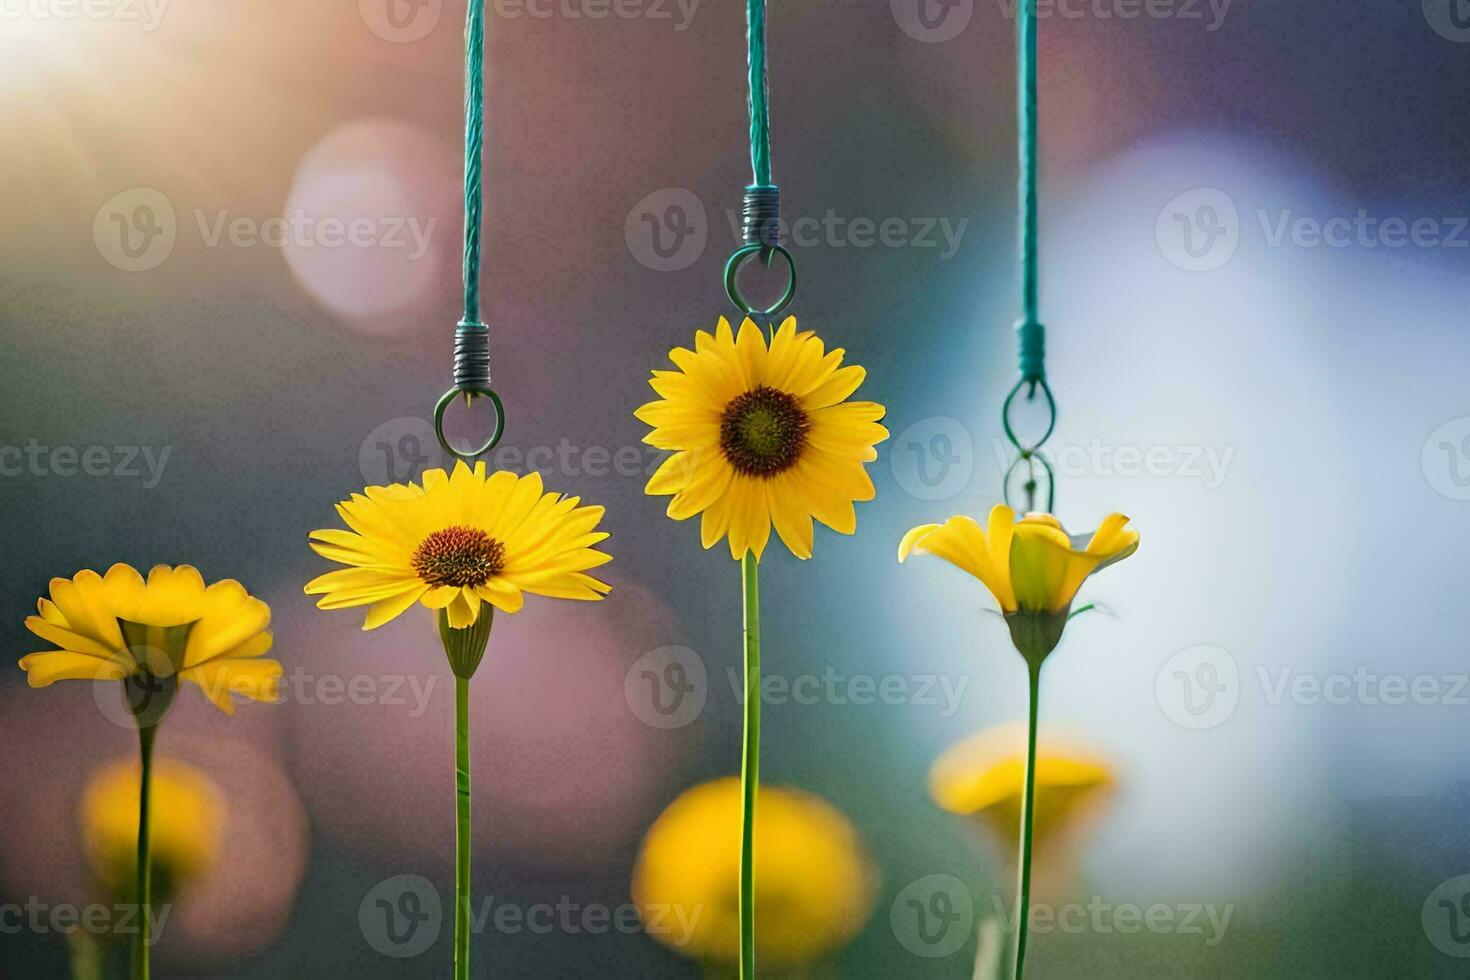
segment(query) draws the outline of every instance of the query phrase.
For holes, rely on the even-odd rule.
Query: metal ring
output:
[[[797,278],[794,260],[789,251],[781,245],[750,244],[737,249],[727,261],[724,278],[726,292],[733,304],[749,315],[774,316],[786,308],[794,297],[797,286]],[[739,270],[751,256],[761,252],[765,264],[769,267],[772,254],[780,254],[789,268],[789,281],[785,292],[771,307],[763,309],[751,306],[740,291],[737,281]]]
[[[1002,418],[1005,434],[1013,446],[1025,456],[1036,451],[1047,441],[1054,431],[1057,418],[1056,403],[1050,388],[1044,377],[1032,380],[1022,377],[1008,393],[1003,405]],[[1023,444],[1015,434],[1010,418],[1014,399],[1024,385],[1033,386],[1028,398],[1033,397],[1038,385],[1046,397],[1048,416],[1047,425],[1041,437],[1028,446]]]
[[[488,387],[460,388],[450,388],[439,400],[434,411],[434,429],[440,445],[447,455],[471,465],[480,457],[493,450],[501,439],[505,425],[505,412],[502,400],[494,390]],[[464,395],[471,399],[478,396],[489,397],[494,408],[496,417],[495,426],[488,440],[479,448],[468,453],[463,453],[451,446],[444,432],[443,426],[444,416],[451,402],[459,395]]]
[[[1013,474],[1024,461],[1028,466],[1028,479],[1026,487],[1028,495],[1028,511],[1034,507],[1036,463],[1039,462],[1046,475],[1047,495],[1046,513],[1054,512],[1055,494],[1055,475],[1053,467],[1045,455],[1036,450],[1023,450],[1008,467],[1003,478],[1003,497],[1007,505],[1011,506],[1011,485]]]

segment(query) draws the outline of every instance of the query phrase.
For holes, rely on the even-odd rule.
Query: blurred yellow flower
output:
[[[170,758],[155,761],[151,775],[150,830],[154,898],[168,897],[209,874],[218,859],[227,807],[214,783],[198,769]],[[140,773],[138,764],[119,762],[100,768],[88,781],[79,810],[87,858],[98,880],[113,896],[130,901],[135,881],[139,818]]]
[[[20,660],[31,687],[45,687],[61,679],[124,680],[130,707],[142,712],[134,687],[140,688],[156,722],[171,701],[180,679],[198,684],[210,700],[226,713],[234,713],[233,694],[267,702],[277,698],[281,664],[263,656],[272,646],[269,607],[234,580],[223,580],[206,586],[198,570],[186,565],[153,567],[146,581],[130,565],[116,564],[103,576],[86,569],[71,579],[56,578],[50,582],[50,598],[38,599],[38,615],[26,619],[27,629],[60,648],[29,654]]]
[[[946,523],[917,526],[906,534],[899,545],[898,558],[901,563],[911,554],[933,554],[946,560],[978,579],[999,602],[1018,650],[1035,663],[1056,647],[1078,589],[1090,575],[1134,553],[1139,545],[1139,532],[1127,527],[1128,517],[1111,513],[1093,534],[1069,538],[1059,520],[1050,514],[1029,513],[1018,521],[1010,508],[1002,503],[991,510],[987,530],[967,515],[954,515]]]
[[[783,787],[763,787],[756,812],[755,859],[756,953],[759,961],[772,967],[810,963],[842,948],[861,930],[872,912],[877,882],[870,857],[850,822],[830,804],[811,794]],[[648,931],[657,941],[690,958],[726,963],[738,962],[740,947],[738,899],[741,839],[741,786],[738,778],[728,777],[696,786],[680,795],[656,820],[645,838],[635,867],[632,890]]]
[[[431,609],[444,610],[449,628],[466,630],[478,621],[482,601],[508,614],[521,610],[525,593],[579,600],[601,600],[611,587],[585,573],[611,560],[609,555],[592,549],[609,535],[595,530],[605,511],[601,506],[579,506],[580,498],[545,492],[539,472],[520,477],[507,471],[487,474],[484,462],[471,469],[460,461],[450,475],[439,469],[425,471],[421,483],[368,488],[336,507],[348,528],[312,531],[310,545],[321,556],[352,567],[324,574],[306,585],[306,594],[322,596],[317,605],[324,610],[369,605],[363,628],[368,631],[387,623],[418,602]]]
[[[976,733],[946,750],[933,764],[928,779],[933,800],[947,812],[975,818],[1013,852],[1019,842],[1027,747],[1027,730],[1024,724],[1007,724]],[[1044,732],[1038,735],[1034,822],[1035,841],[1041,845],[1079,826],[1109,798],[1117,782],[1109,760],[1081,746]]]
[[[646,485],[648,495],[672,495],[667,516],[679,521],[702,513],[702,541],[706,549],[726,537],[732,557],[740,561],[748,551],[760,560],[773,526],[793,555],[806,560],[813,553],[814,519],[843,534],[853,534],[857,525],[854,502],[872,500],[876,491],[863,466],[877,458],[875,446],[889,435],[880,422],[886,410],[875,402],[847,402],[866,377],[862,366],[841,366],[845,351],[839,348],[828,351],[813,331],[798,332],[795,317],[788,317],[769,341],[751,319],[743,320],[737,337],[723,316],[713,333],[698,331],[694,350],[675,348],[669,355],[678,370],[655,370],[650,385],[661,398],[638,408],[634,415],[654,428],[643,441],[672,453]]]

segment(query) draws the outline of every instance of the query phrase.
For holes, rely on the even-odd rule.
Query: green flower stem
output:
[[[469,678],[456,676],[456,864],[454,974],[455,980],[468,980],[471,902],[470,889],[471,851],[470,828],[471,801],[468,721],[469,713]]]
[[[103,953],[96,936],[84,929],[78,928],[67,934],[70,966],[70,980],[103,980]]]
[[[1029,906],[1032,855],[1037,732],[1039,711],[1039,691],[1041,662],[1028,660],[1029,689],[1028,741],[1021,822],[1020,847],[1018,863],[1017,939],[1012,980],[1022,980],[1028,934]]]
[[[141,765],[138,831],[135,875],[135,900],[139,910],[139,927],[133,938],[131,980],[147,980],[150,974],[149,955],[151,920],[150,898],[151,890],[151,836],[150,831],[151,785],[153,751],[157,728],[153,726],[139,728]]]
[[[742,840],[739,894],[740,908],[740,980],[755,980],[755,942],[754,835],[756,802],[759,784],[759,756],[761,688],[758,559],[749,551],[742,559],[743,631],[745,667],[745,693],[744,744],[742,760]]]

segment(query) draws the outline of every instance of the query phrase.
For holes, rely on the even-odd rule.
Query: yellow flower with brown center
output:
[[[930,554],[941,557],[978,579],[994,596],[1006,618],[1015,646],[1028,660],[1038,664],[1057,645],[1078,589],[1091,574],[1131,555],[1138,548],[1139,532],[1128,527],[1128,518],[1118,513],[1110,514],[1093,534],[1071,538],[1053,515],[1030,512],[1018,521],[1010,507],[1000,504],[991,509],[987,529],[965,514],[954,516],[944,523],[919,526],[905,534],[897,553],[901,563],[911,554]]]
[[[272,646],[269,606],[232,579],[206,586],[199,572],[189,565],[153,567],[146,581],[132,567],[117,563],[103,576],[86,569],[71,579],[56,578],[50,582],[50,597],[38,600],[38,614],[26,620],[27,629],[60,648],[28,654],[19,661],[32,687],[45,687],[61,679],[123,680],[128,704],[142,724],[156,724],[171,703],[180,680],[196,683],[210,700],[226,713],[234,713],[232,694],[266,702],[277,699],[281,664],[263,656]]]
[[[673,452],[647,483],[648,495],[672,495],[667,516],[680,521],[702,513],[701,539],[706,549],[725,538],[736,561],[750,551],[760,559],[773,526],[791,552],[803,560],[812,556],[814,519],[846,535],[856,531],[855,501],[872,500],[875,489],[863,466],[877,458],[875,446],[889,435],[880,422],[886,411],[879,403],[847,401],[866,377],[862,366],[842,366],[843,349],[828,350],[812,331],[798,331],[795,318],[789,317],[768,341],[752,320],[744,320],[737,336],[723,317],[713,333],[698,331],[694,350],[675,348],[669,357],[678,370],[654,371],[650,384],[661,399],[641,406],[634,414],[654,429],[643,440],[656,448]]]
[[[817,961],[843,947],[862,929],[871,914],[876,894],[876,877],[870,857],[850,822],[828,803],[812,794],[784,787],[763,787],[756,813],[755,864],[756,950],[760,963],[776,968]],[[740,951],[739,892],[741,833],[741,787],[738,778],[728,777],[699,785],[679,795],[649,828],[633,871],[633,902],[644,916],[646,930],[659,942],[690,958],[719,963],[737,963]]]
[[[1027,731],[1023,724],[1007,724],[973,734],[945,751],[934,763],[929,774],[930,793],[936,804],[946,811],[972,818],[989,828],[1013,854],[1019,842],[1027,747]],[[1033,831],[1038,844],[1043,844],[1079,826],[1110,795],[1117,782],[1111,765],[1105,758],[1063,738],[1043,732],[1038,735]]]
[[[149,818],[154,898],[165,899],[208,875],[217,863],[228,808],[218,788],[203,772],[180,761],[164,758],[155,762],[152,768]],[[81,802],[80,817],[85,851],[96,879],[119,901],[131,901],[135,881],[139,820],[140,772],[137,763],[118,762],[103,767],[90,777]]]
[[[352,567],[324,574],[306,585],[306,594],[322,596],[317,605],[324,609],[369,606],[363,628],[370,631],[392,620],[416,603],[444,612],[450,629],[465,630],[477,622],[483,602],[508,614],[522,609],[525,593],[569,599],[601,600],[611,587],[585,573],[611,560],[610,556],[593,548],[609,535],[596,529],[605,509],[599,506],[579,506],[580,498],[545,491],[539,474],[487,473],[483,462],[472,469],[460,461],[451,475],[439,469],[425,471],[421,483],[371,487],[339,504],[336,510],[350,529],[313,530],[309,544],[321,556]]]

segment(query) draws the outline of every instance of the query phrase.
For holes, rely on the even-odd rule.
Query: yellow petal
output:
[[[408,609],[427,591],[427,586],[420,584],[403,592],[376,602],[369,609],[363,627],[365,631],[375,629],[394,619]]]
[[[270,703],[279,699],[279,679],[283,671],[282,665],[277,661],[265,659],[236,659],[222,658],[189,668],[179,674],[180,679],[197,684],[209,700],[228,715],[235,711],[234,696],[242,697]]]
[[[21,658],[18,665],[27,672],[28,685],[33,688],[44,688],[59,680],[83,679],[96,680],[122,680],[127,674],[127,668],[117,661],[104,659],[79,653],[58,651],[34,653]]]

